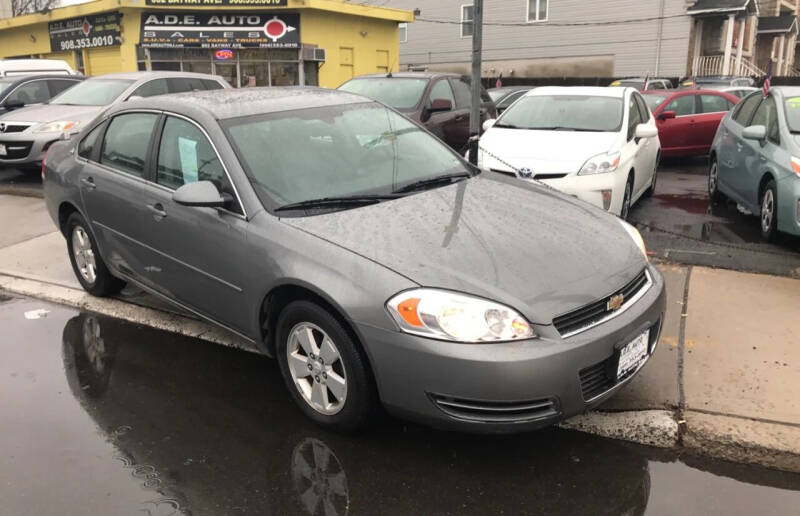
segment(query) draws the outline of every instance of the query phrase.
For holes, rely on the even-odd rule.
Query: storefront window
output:
[[[212,74],[212,64],[210,60],[206,59],[205,61],[185,61],[182,63],[184,72],[190,72],[199,73]]]
[[[269,86],[269,64],[266,62],[261,63],[253,62],[240,62],[241,87]]]
[[[299,84],[299,74],[298,63],[294,62],[271,62],[270,64],[271,86],[291,86]]]

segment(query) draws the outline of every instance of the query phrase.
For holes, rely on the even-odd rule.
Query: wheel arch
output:
[[[761,199],[763,195],[767,185],[771,181],[778,182],[775,175],[771,170],[766,170],[762,175],[761,179],[759,181],[758,191],[758,195],[756,201],[756,205],[760,207]]]
[[[59,229],[63,235],[66,235],[66,223],[69,218],[73,213],[77,213],[81,215],[85,220],[85,217],[76,205],[70,201],[63,201],[58,208],[58,223]]]

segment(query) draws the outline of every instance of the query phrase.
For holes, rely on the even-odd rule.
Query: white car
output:
[[[660,156],[660,145],[655,119],[640,94],[632,88],[576,87],[541,87],[528,92],[511,106],[496,120],[487,120],[479,146],[478,165],[482,168],[517,176],[524,180],[537,180],[626,219],[630,208],[641,196],[653,192],[656,184],[656,170]]]

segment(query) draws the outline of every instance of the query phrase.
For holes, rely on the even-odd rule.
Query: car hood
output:
[[[30,106],[12,111],[0,117],[5,121],[19,121],[41,123],[57,121],[77,121],[85,124],[93,119],[107,107],[105,106],[79,106],[48,104]]]
[[[456,290],[502,302],[517,309],[533,322],[548,325],[554,317],[609,295],[633,279],[647,265],[643,255],[616,218],[583,202],[544,186],[486,172],[477,177],[445,187],[361,208],[301,218],[282,218],[283,222],[333,243],[387,267],[423,286]]]
[[[480,146],[485,152],[481,153],[481,164],[485,168],[509,171],[513,168],[529,168],[535,173],[577,173],[589,158],[610,151],[618,142],[621,137],[619,132],[588,132],[523,130],[492,127],[480,138]]]

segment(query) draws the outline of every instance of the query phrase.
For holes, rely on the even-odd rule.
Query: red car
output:
[[[676,91],[662,90],[642,91],[645,100],[655,116],[661,144],[661,155],[665,157],[692,156],[708,154],[719,124],[725,115],[740,99],[733,95],[721,91],[694,89]]]

